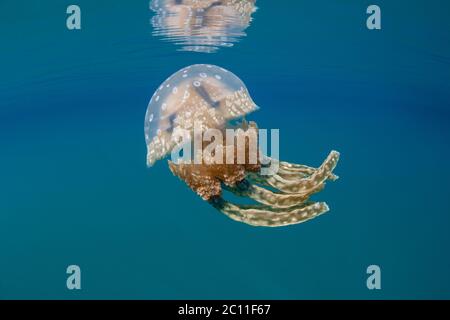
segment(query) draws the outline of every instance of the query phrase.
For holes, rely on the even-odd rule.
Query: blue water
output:
[[[213,54],[177,51],[176,45],[152,36],[148,1],[76,0],[82,11],[82,31],[67,31],[65,10],[73,1],[0,1],[0,298],[75,299],[106,298],[166,299],[171,298],[242,298],[293,299],[316,298],[450,298],[450,194],[448,184],[450,180],[450,26],[448,1],[376,1],[382,10],[382,31],[368,31],[365,24],[368,1],[258,1],[259,8],[245,38],[231,48],[222,48]],[[147,104],[157,86],[176,70],[194,63],[218,64],[238,74],[261,109],[250,118],[264,128],[280,128],[281,159],[318,166],[332,148],[342,152],[336,172],[341,178],[315,197],[330,204],[331,212],[305,224],[277,229],[254,228],[231,221],[204,202],[170,173],[164,160],[151,169],[147,169],[143,125]],[[82,271],[82,291],[66,290],[66,266],[78,264]],[[373,263],[382,269],[382,290],[369,291],[366,286],[366,268]]]

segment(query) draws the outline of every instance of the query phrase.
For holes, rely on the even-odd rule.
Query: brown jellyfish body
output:
[[[191,189],[217,209],[234,220],[255,226],[276,227],[297,224],[314,218],[330,210],[325,202],[311,202],[310,196],[322,190],[328,180],[334,181],[338,178],[333,171],[339,159],[339,153],[333,150],[319,168],[285,162],[270,158],[263,154],[258,146],[250,142],[259,140],[257,123],[245,121],[245,116],[258,109],[243,82],[234,74],[222,68],[211,65],[193,65],[180,70],[165,81],[154,94],[148,106],[145,121],[145,135],[147,146],[147,163],[150,167],[157,161],[171,154],[172,158],[168,162],[171,172],[185,182]],[[188,136],[188,145],[194,144],[198,133],[198,128],[202,134],[211,130],[217,134],[213,139],[203,139],[194,151],[187,157],[173,159],[173,152],[181,146],[180,137]],[[256,204],[250,205],[234,204],[224,199],[224,189],[238,196],[251,199]],[[268,174],[264,169],[275,163],[277,170]],[[227,133],[231,128],[235,133],[234,139],[228,139]],[[196,154],[203,155],[200,161],[194,160]]]
[[[150,8],[155,14],[151,21],[154,31],[154,35],[163,37],[167,40],[172,41],[182,46],[182,50],[186,51],[209,52],[214,52],[220,47],[229,47],[239,40],[240,37],[245,36],[245,29],[250,25],[252,13],[256,11],[255,0],[152,0],[150,3]]]

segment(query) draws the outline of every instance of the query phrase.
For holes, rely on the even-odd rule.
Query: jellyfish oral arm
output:
[[[252,175],[255,182],[262,182],[283,192],[288,193],[312,194],[314,191],[328,179],[335,180],[338,178],[332,172],[336,166],[339,159],[340,155],[337,151],[332,151],[323,163],[318,169],[308,169],[310,175],[296,179],[296,178],[289,180],[285,179],[282,175],[276,174],[272,176],[258,176]]]
[[[328,205],[325,203],[313,203],[302,206],[292,208],[278,212],[269,207],[261,206],[238,206],[226,201],[221,198],[213,199],[210,202],[215,208],[234,220],[240,222],[248,224],[252,226],[273,227],[279,227],[302,223],[329,211]]]
[[[209,167],[198,165],[192,165],[168,163],[171,171],[183,180],[197,193],[219,211],[234,220],[254,226],[273,227],[278,227],[302,223],[325,213],[330,209],[325,202],[309,202],[309,197],[324,188],[326,180],[333,176],[332,172],[339,159],[339,153],[333,150],[318,169],[307,167],[302,178],[286,181],[279,177],[269,177],[260,175],[256,167],[218,165]],[[239,205],[228,202],[222,196],[222,189],[229,191],[239,196],[252,199],[261,204],[255,205]],[[267,185],[280,191],[276,192],[264,188],[258,185]]]

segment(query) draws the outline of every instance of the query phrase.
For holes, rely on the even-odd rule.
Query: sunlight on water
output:
[[[190,51],[211,53],[216,51],[221,47],[231,47],[246,35],[245,31],[249,26],[252,20],[252,14],[256,11],[255,0],[152,0],[150,3],[150,9],[156,13],[151,19],[151,23],[153,27],[153,35],[174,43],[179,46],[181,51]]]

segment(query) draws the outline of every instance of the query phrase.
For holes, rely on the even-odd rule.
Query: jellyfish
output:
[[[256,9],[255,4],[256,0],[152,0],[150,3],[150,9],[156,13],[151,22],[154,28],[154,35],[162,36],[166,39],[182,45],[182,50],[186,51],[209,52],[214,52],[220,47],[231,47],[233,43],[238,41],[239,37],[245,36],[244,30],[248,27],[251,21],[251,15]]]
[[[254,226],[277,227],[298,224],[314,218],[328,211],[330,207],[324,202],[315,202],[310,200],[310,196],[322,190],[327,181],[334,181],[338,178],[333,171],[339,159],[339,152],[332,151],[318,168],[278,160],[263,153],[257,144],[256,156],[252,157],[251,136],[258,138],[259,133],[257,124],[245,118],[259,108],[252,99],[246,86],[236,75],[226,69],[212,65],[199,64],[186,67],[178,71],[161,84],[151,99],[146,112],[144,129],[147,148],[147,164],[150,168],[158,161],[171,155],[168,165],[172,173],[183,181],[204,200],[231,219]],[[195,150],[188,156],[174,159],[173,154],[183,144],[193,144],[199,132],[203,133],[209,130],[224,134],[214,136],[214,139],[202,139],[198,145],[200,150]],[[237,204],[225,199],[225,192],[250,200],[253,204]],[[227,130],[232,130],[237,134],[231,139],[227,139]],[[205,156],[199,161],[192,160],[198,153]],[[276,163],[275,170],[264,170]],[[224,161],[211,161],[213,157]],[[182,139],[187,134],[188,140]]]

